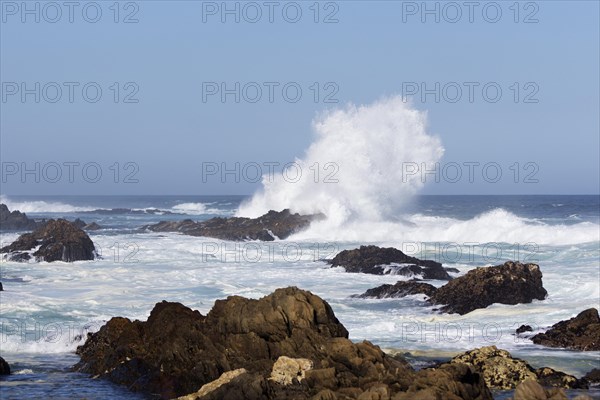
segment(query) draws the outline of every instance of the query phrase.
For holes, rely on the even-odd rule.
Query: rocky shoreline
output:
[[[564,389],[584,389],[600,383],[600,372],[597,368],[580,378],[547,367],[535,368],[504,350],[491,346],[468,350],[440,363],[416,371],[401,354],[390,355],[368,341],[354,343],[328,303],[310,292],[295,287],[281,288],[258,300],[234,296],[216,302],[206,316],[181,304],[164,301],[156,304],[146,321],[134,321],[121,317],[112,318],[77,349],[80,360],[72,369],[128,387],[132,390],[163,399],[322,399],[395,399],[493,399],[493,390],[514,390],[514,399],[567,399]],[[545,300],[547,292],[542,283],[542,273],[538,265],[508,261],[500,265],[476,268],[461,276],[449,275],[458,271],[431,260],[420,260],[393,248],[363,246],[352,250],[343,250],[327,263],[332,267],[343,267],[348,273],[389,274],[413,278],[369,289],[357,298],[383,298],[422,295],[427,305],[439,306],[436,311],[463,315],[495,303],[519,304]],[[16,230],[34,229],[0,250],[10,261],[74,261],[95,259],[95,248],[85,230],[101,229],[98,224],[63,220],[35,221],[0,204],[0,220]],[[235,241],[284,239],[308,226],[323,215],[300,215],[285,210],[270,212],[258,218],[215,218],[201,222],[192,221],[164,222],[143,227],[152,232],[172,232]],[[591,308],[530,337],[534,344],[583,351],[600,351],[600,319],[597,309]],[[10,365],[0,357],[0,375],[10,374]],[[424,280],[446,281],[440,288]],[[516,332],[522,334],[532,329],[522,325]]]

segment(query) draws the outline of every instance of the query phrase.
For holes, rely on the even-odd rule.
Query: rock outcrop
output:
[[[182,396],[186,399],[336,399],[380,399],[411,393],[407,398],[415,398],[412,394],[435,393],[438,398],[454,398],[491,400],[492,396],[478,372],[466,365],[460,364],[416,372],[403,360],[388,356],[378,347],[368,342],[354,343],[348,340],[348,332],[335,316],[329,304],[311,293],[295,288],[285,288],[257,300],[234,296],[216,302],[212,310],[205,316],[178,303],[158,302],[145,323],[118,317],[113,318],[96,333],[90,334],[85,344],[76,350],[82,359],[74,368],[127,386],[133,390],[156,394],[165,399]]]
[[[576,377],[548,368],[540,368],[536,370],[523,360],[512,357],[508,351],[499,349],[495,346],[489,346],[467,351],[451,359],[450,363],[458,363],[471,365],[477,368],[481,372],[488,387],[494,389],[513,389],[522,382],[526,380],[532,380],[538,382],[544,386],[548,386],[568,388],[581,388],[586,386],[585,382],[580,381]]]
[[[430,284],[416,280],[409,281],[398,281],[395,285],[385,284],[375,288],[369,289],[362,294],[354,297],[365,298],[396,298],[408,296],[408,295],[423,294],[430,297],[436,292],[437,288]]]
[[[93,243],[87,234],[82,230],[78,228],[68,221],[61,219],[56,220],[50,220],[42,226],[31,233],[24,234],[11,244],[0,249],[0,253],[8,253],[7,258],[12,261],[29,261],[33,255],[36,261],[44,261],[48,262],[59,261],[71,262],[81,260],[93,260],[95,256],[95,248]]]
[[[600,369],[596,368],[595,368],[590,371],[583,377],[582,376],[581,380],[586,382],[589,386],[600,386]]]
[[[5,204],[0,204],[0,230],[5,231],[12,231],[33,230],[39,227],[41,223],[27,217],[26,214],[16,210],[10,212],[8,208]]]
[[[440,263],[430,260],[422,260],[407,255],[395,248],[382,248],[370,245],[351,250],[344,250],[337,254],[330,262],[333,267],[341,266],[348,272],[376,274],[378,275],[391,274],[396,274],[408,276],[420,275],[424,279],[428,279],[451,280],[450,276]]]
[[[255,218],[232,217],[228,218],[217,217],[204,221],[198,222],[188,219],[181,221],[166,221],[143,227],[154,232],[179,232],[187,235],[208,237],[226,240],[237,241],[251,240],[272,241],[278,239],[284,239],[295,233],[307,228],[312,221],[323,218],[323,214],[309,215],[292,214],[290,210],[286,209],[280,212],[270,211],[261,217]]]
[[[477,268],[460,277],[454,279],[445,285],[437,289],[430,299],[433,304],[444,305],[439,310],[449,313],[465,314],[477,309],[486,307],[494,303],[509,304],[531,303],[534,299],[541,300],[545,299],[547,293],[542,284],[542,274],[538,265],[534,264],[522,264],[518,262],[507,261],[502,265],[491,267],[483,267]]]
[[[600,350],[600,317],[596,308],[591,308],[581,312],[577,316],[565,321],[561,321],[555,324],[544,333],[539,333],[532,337],[533,343],[546,346],[588,351],[596,351]]]
[[[1,357],[0,358],[0,375],[9,375],[10,373],[10,367],[8,363]]]
[[[96,223],[97,222],[88,223],[78,218],[70,223],[72,223],[72,224],[78,228],[83,230],[90,231],[101,229],[101,226]]]

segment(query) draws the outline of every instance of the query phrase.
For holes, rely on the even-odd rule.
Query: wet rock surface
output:
[[[561,321],[555,324],[544,333],[539,333],[532,337],[533,343],[546,346],[588,351],[596,351],[600,350],[600,317],[596,308],[591,308],[581,312],[577,316],[565,321]]]
[[[178,303],[158,302],[146,322],[134,321],[119,317],[113,318],[96,333],[89,336],[85,344],[76,350],[82,359],[74,368],[127,386],[132,390],[156,394],[163,398],[183,396],[187,399],[397,399],[422,398],[455,398],[488,400],[492,397],[481,376],[474,368],[463,364],[448,365],[435,369],[416,372],[401,358],[388,356],[369,342],[354,343],[347,339],[348,333],[325,301],[309,292],[292,287],[278,290],[267,296],[256,300],[234,296],[216,302],[212,310],[205,316]]]
[[[508,304],[512,305],[524,303],[530,303],[534,300],[544,300],[548,292],[542,286],[542,272],[537,264],[524,264],[517,262],[508,261],[501,265],[490,267],[480,267],[470,271],[466,274],[453,280],[441,287],[429,298],[433,304],[443,305],[439,310],[450,313],[466,314],[476,309],[483,308],[495,303]]]
[[[8,363],[1,357],[0,358],[0,375],[9,375],[11,371],[10,372],[10,367]]]
[[[19,211],[15,210],[11,212],[5,204],[0,204],[0,230],[5,231],[33,230],[39,227],[42,222],[38,222],[32,219],[28,218],[26,214]]]
[[[573,376],[548,368],[543,368],[535,369],[525,361],[514,357],[506,350],[499,349],[495,346],[488,346],[465,352],[451,359],[450,363],[459,363],[471,365],[478,369],[482,374],[487,386],[493,389],[513,389],[522,382],[526,380],[532,380],[538,382],[544,386],[548,386],[568,388],[585,388],[587,385]]]
[[[70,262],[82,260],[93,260],[95,256],[95,248],[93,243],[86,233],[68,221],[61,219],[56,220],[50,220],[40,227],[31,233],[24,234],[11,244],[0,249],[0,253],[7,253],[7,258],[12,261],[29,261],[32,257],[37,261],[44,261],[48,262],[61,261]]]
[[[156,232],[179,232],[187,235],[209,237],[226,240],[237,241],[251,240],[272,241],[278,239],[284,239],[295,233],[307,228],[312,221],[323,218],[322,214],[310,215],[291,214],[290,210],[286,209],[280,212],[272,211],[258,218],[248,218],[234,217],[228,218],[216,217],[199,223],[189,219],[181,221],[165,221],[144,227],[149,230]]]
[[[452,279],[446,270],[438,262],[431,260],[421,260],[417,258],[409,256],[397,249],[393,248],[384,248],[370,245],[351,250],[344,250],[337,254],[330,262],[333,267],[342,266],[347,272],[362,273],[366,273],[379,275],[390,274],[396,274],[408,276],[420,275],[424,279],[431,279],[448,280]]]
[[[412,280],[410,281],[399,281],[395,284],[385,284],[375,288],[369,289],[362,294],[353,297],[364,298],[396,298],[408,296],[408,295],[423,294],[430,297],[438,290],[432,285],[418,280]]]

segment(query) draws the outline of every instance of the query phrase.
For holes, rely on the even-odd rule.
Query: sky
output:
[[[313,122],[325,113],[351,104],[366,105],[390,96],[401,96],[416,109],[427,113],[427,132],[439,139],[445,151],[439,165],[427,176],[423,194],[596,194],[600,193],[599,5],[597,1],[482,2],[338,1],[271,2],[143,1],[51,2],[2,0],[0,34],[0,159],[2,170],[0,193],[4,195],[251,194],[260,186],[258,175],[279,172],[287,164],[303,156],[316,137]],[[406,160],[406,168],[421,167],[415,160]]]

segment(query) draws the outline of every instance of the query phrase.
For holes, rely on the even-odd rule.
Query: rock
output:
[[[409,281],[398,281],[395,285],[385,284],[375,288],[369,289],[361,295],[355,296],[361,298],[394,298],[403,297],[408,295],[421,294],[431,297],[437,289],[432,285],[427,283],[414,280]]]
[[[230,384],[233,380],[243,374],[247,374],[247,370],[242,368],[234,370],[225,372],[217,379],[202,386],[198,392],[188,395],[178,397],[177,400],[193,400],[207,396],[224,385]]]
[[[82,220],[78,218],[76,220],[71,222],[73,225],[80,229],[88,231],[101,229],[101,226],[99,225],[95,222],[89,223],[89,224]]]
[[[516,334],[520,334],[525,332],[529,332],[533,331],[533,328],[529,325],[521,325],[520,327],[516,329]]]
[[[74,226],[80,229],[82,229],[87,225],[85,221],[84,221],[79,218],[77,218],[77,219],[71,222]]]
[[[45,224],[31,233],[24,234],[11,244],[0,249],[0,253],[8,253],[8,258],[14,261],[27,261],[31,255],[25,252],[36,249],[32,254],[37,261],[44,261],[48,262],[59,261],[71,262],[81,260],[93,260],[95,256],[95,248],[93,243],[86,233],[69,222],[62,219],[50,220]]]
[[[96,222],[92,222],[92,223],[87,224],[82,228],[87,231],[92,231],[102,229],[102,227],[98,224]]]
[[[423,279],[430,279],[451,280],[450,276],[440,263],[430,260],[421,260],[417,258],[408,256],[398,249],[392,248],[383,248],[372,246],[361,246],[360,248],[351,250],[344,250],[337,254],[330,262],[333,268],[339,266],[344,267],[347,272],[362,273],[367,273],[380,275],[387,274],[396,274],[408,276],[421,275]]]
[[[292,214],[290,210],[286,209],[280,212],[272,211],[258,218],[246,218],[236,217],[226,218],[216,217],[199,223],[188,219],[181,221],[166,221],[143,227],[155,232],[179,232],[187,235],[209,237],[226,240],[237,241],[251,240],[272,241],[278,239],[284,239],[295,233],[308,227],[312,221],[323,218],[323,214],[309,215]]]
[[[584,376],[581,380],[591,386],[596,386],[600,385],[600,369],[596,368],[594,368]]]
[[[216,302],[211,311],[205,316],[178,303],[157,303],[146,322],[114,317],[97,332],[89,335],[85,344],[76,349],[82,360],[73,368],[128,387],[133,390],[151,393],[166,399],[191,394],[188,399],[257,399],[281,400],[390,398],[408,390],[421,390],[414,383],[416,379],[435,393],[462,393],[465,399],[491,400],[492,396],[482,380],[467,366],[460,364],[426,372],[415,372],[405,361],[388,356],[378,347],[368,342],[354,343],[348,339],[348,333],[325,301],[309,292],[294,288],[284,288],[258,300],[233,296]],[[224,375],[228,370],[237,372]]]
[[[1,357],[0,358],[0,375],[9,375],[10,373],[10,367],[8,363]]]
[[[495,346],[488,346],[465,352],[450,359],[450,363],[459,363],[471,365],[478,369],[481,372],[486,383],[489,388],[506,390],[515,388],[519,383],[529,379],[540,383],[546,386],[553,386],[569,388],[581,388],[582,386],[578,379],[573,376],[548,368],[542,368],[535,370],[525,361],[517,358],[513,358],[509,352],[505,350],[499,349]]]
[[[3,291],[4,290],[3,287],[2,283],[0,281],[0,291]]]
[[[567,400],[568,398],[565,393],[563,389],[553,389],[547,390],[542,387],[539,383],[534,380],[527,380],[517,385],[514,395],[514,400]]]
[[[534,299],[543,300],[548,295],[542,284],[542,274],[537,264],[522,264],[518,262],[507,261],[502,265],[491,267],[481,267],[470,271],[466,274],[451,281],[437,290],[430,299],[432,303],[444,305],[440,310],[449,313],[465,314],[479,308],[484,308],[494,303],[510,304],[531,303]]]
[[[5,231],[9,231],[32,230],[36,229],[41,224],[34,220],[27,217],[26,214],[16,210],[11,212],[5,204],[0,204],[0,230]]]
[[[451,400],[470,399],[492,399],[492,396],[481,375],[471,367],[465,364],[446,364],[434,369],[426,369],[419,371],[416,377],[407,391],[392,398],[395,400],[428,400],[447,399]]]
[[[565,321],[561,321],[555,324],[548,330],[544,333],[539,333],[532,337],[533,343],[551,347],[556,347],[587,351],[596,351],[600,350],[600,317],[596,308],[591,308],[583,311],[575,317]]]
[[[311,360],[304,358],[291,358],[284,356],[280,356],[273,366],[270,378],[269,379],[282,385],[288,385],[292,384],[294,380],[301,381],[306,378],[306,371],[313,369],[313,363]]]

